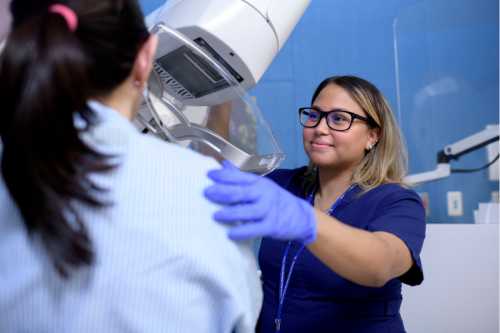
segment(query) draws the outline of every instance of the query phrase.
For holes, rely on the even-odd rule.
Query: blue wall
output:
[[[397,91],[393,31],[393,20],[399,11],[398,26],[401,33],[398,40],[401,98],[401,125],[410,150],[411,174],[435,169],[436,153],[447,145],[483,129],[486,124],[498,124],[498,48],[498,1],[490,0],[415,1],[411,0],[313,0],[286,43],[261,80],[249,93],[257,98],[257,103],[278,139],[286,156],[281,168],[294,168],[307,164],[308,160],[302,148],[301,128],[296,109],[310,105],[310,99],[317,85],[326,77],[337,75],[357,75],[374,83],[389,100],[397,114]],[[485,170],[472,174],[456,174],[446,179],[424,185],[417,191],[429,193],[431,215],[427,222],[473,223],[472,209],[477,209],[478,202],[488,202],[492,191],[498,191],[498,182],[490,182]],[[458,90],[436,96],[423,96],[420,90],[428,84],[449,77],[459,85]],[[464,200],[464,217],[447,217],[446,191],[462,191]],[[482,150],[463,157],[459,162],[452,162],[452,168],[474,168],[486,164],[486,151]],[[145,0],[141,2],[145,15],[157,8],[164,1]]]
[[[432,170],[435,166],[435,153],[448,145],[484,129],[487,124],[498,124],[499,97],[498,70],[499,52],[498,1],[484,0],[428,0],[415,3],[400,12],[396,26],[401,95],[401,125],[407,141],[410,153],[411,171],[417,173]],[[428,222],[469,223],[473,222],[473,210],[478,208],[478,202],[490,202],[492,191],[498,191],[498,181],[493,182],[488,180],[488,170],[467,174],[453,174],[448,178],[423,185],[418,191],[429,193],[431,214]],[[459,161],[450,162],[452,168],[461,169],[474,169],[487,164],[486,152],[485,148],[462,156]],[[446,191],[462,191],[464,216],[459,217],[448,217],[446,208]]]

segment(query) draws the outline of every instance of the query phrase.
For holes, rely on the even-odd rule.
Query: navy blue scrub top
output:
[[[390,280],[385,286],[380,288],[360,286],[336,274],[316,258],[306,247],[297,259],[283,306],[281,316],[281,332],[368,332],[372,333],[385,332],[405,332],[404,327],[399,311],[402,301],[402,283],[417,285],[423,281],[422,265],[419,257],[425,236],[425,210],[421,200],[417,193],[394,184],[385,184],[371,190],[356,199],[356,195],[361,191],[358,186],[349,191],[331,215],[340,221],[353,227],[373,232],[384,231],[396,235],[406,243],[415,261],[413,267],[401,277]],[[288,241],[281,241],[263,238],[259,254],[259,261],[264,281],[264,297],[260,333],[275,333],[275,319],[277,314],[281,263]],[[276,170],[268,176],[272,180],[298,197],[306,199],[309,194],[302,190],[304,167],[296,170]],[[294,256],[302,244],[292,241],[287,257],[285,271],[287,276]]]

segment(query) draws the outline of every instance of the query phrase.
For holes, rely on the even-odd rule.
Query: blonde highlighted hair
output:
[[[359,196],[378,186],[389,183],[397,184],[406,188],[412,186],[405,181],[408,170],[408,156],[405,142],[388,101],[374,85],[363,79],[353,76],[335,76],[324,80],[317,88],[312,98],[311,106],[321,91],[327,86],[332,84],[344,88],[360,106],[370,119],[374,121],[380,129],[380,136],[378,141],[372,149],[366,152],[365,156],[361,162],[353,171],[352,183],[358,185],[362,190]],[[307,191],[318,182],[318,172],[314,164],[310,161],[309,166],[305,172],[306,180],[304,187]]]

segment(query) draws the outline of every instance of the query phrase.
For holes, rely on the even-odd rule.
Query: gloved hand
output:
[[[233,227],[229,233],[229,237],[235,239],[262,237],[268,237],[280,240],[287,240],[292,239],[305,243],[312,243],[317,237],[317,219],[313,208],[308,202],[293,195],[269,179],[241,171],[229,162],[223,161],[223,169],[210,171],[207,175],[217,183],[207,188],[204,195],[212,201],[230,205],[215,213],[214,218],[219,221],[229,223],[243,221],[243,224]]]

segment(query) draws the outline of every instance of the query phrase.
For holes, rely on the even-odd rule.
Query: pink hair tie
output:
[[[48,7],[48,11],[52,13],[56,13],[62,15],[65,20],[67,24],[69,29],[71,32],[75,32],[77,28],[78,24],[78,18],[76,14],[73,10],[66,6],[61,4],[55,4]]]

